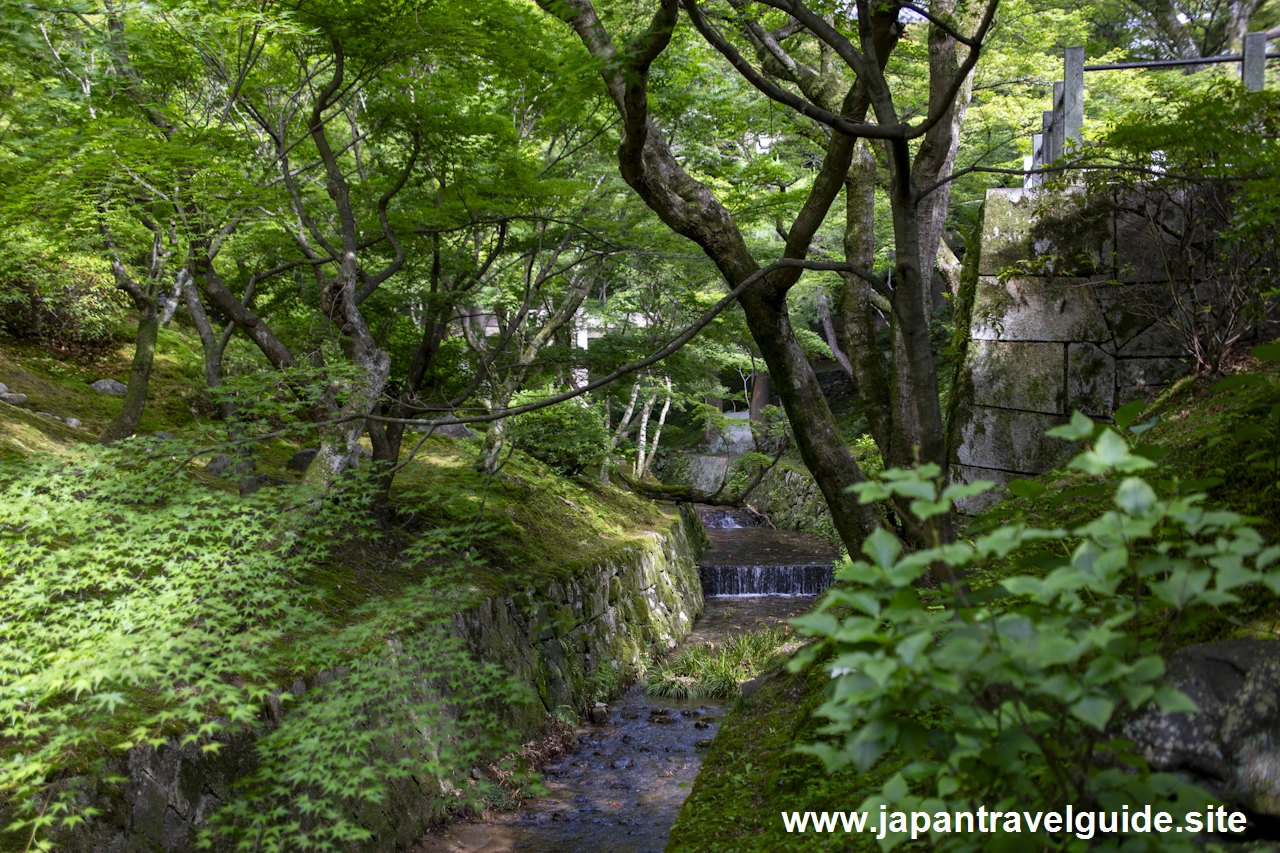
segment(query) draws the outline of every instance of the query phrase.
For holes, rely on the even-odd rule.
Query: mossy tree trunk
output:
[[[152,371],[160,321],[155,298],[148,298],[139,305],[139,320],[134,354],[128,383],[121,410],[104,430],[99,439],[101,444],[110,444],[136,434],[146,403],[150,376]]]

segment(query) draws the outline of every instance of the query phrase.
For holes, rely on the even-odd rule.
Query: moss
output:
[[[820,833],[788,834],[783,827],[780,811],[855,810],[863,800],[877,791],[901,766],[901,762],[886,758],[865,775],[850,768],[829,775],[816,758],[793,751],[795,743],[811,739],[826,721],[813,715],[830,680],[819,666],[802,675],[778,674],[766,680],[750,697],[738,701],[714,740],[691,793],[671,833],[667,853],[798,851],[838,849],[851,850],[877,850],[872,836],[833,836]]]
[[[82,440],[92,440],[118,412],[122,398],[99,393],[89,387],[89,383],[105,377],[127,382],[133,343],[125,343],[88,360],[66,357],[33,343],[0,337],[0,381],[29,397],[27,408],[80,419],[85,427],[75,434]],[[146,434],[160,431],[183,432],[197,425],[197,413],[208,408],[207,397],[204,393],[199,342],[179,331],[163,329],[160,334],[140,432]]]
[[[817,535],[833,543],[840,541],[824,499],[816,482],[803,463],[798,460],[784,459],[767,474],[751,496],[750,501],[755,507],[768,516],[775,526]]]

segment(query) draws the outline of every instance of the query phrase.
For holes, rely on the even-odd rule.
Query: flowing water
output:
[[[707,596],[816,595],[831,584],[832,567],[838,555],[837,549],[813,535],[764,526],[765,520],[747,510],[731,510],[704,508],[702,514],[711,544],[698,563],[704,592]]]
[[[638,684],[611,703],[607,722],[582,724],[576,731],[578,749],[542,769],[545,796],[528,801],[515,812],[488,814],[480,821],[454,824],[422,839],[410,853],[493,853],[524,850],[533,853],[660,853],[700,767],[702,751],[714,736],[725,707],[704,701],[683,701],[647,696]],[[702,508],[703,521],[713,542],[700,563],[708,605],[684,645],[716,643],[733,634],[779,623],[808,611],[815,601],[811,596],[829,583],[834,550],[817,538],[773,529],[750,511]],[[766,588],[777,591],[770,595],[744,593],[722,594],[715,591]],[[740,579],[731,580],[735,568]]]

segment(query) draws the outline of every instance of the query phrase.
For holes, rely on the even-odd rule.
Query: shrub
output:
[[[820,741],[801,747],[834,769],[850,763],[867,770],[891,750],[908,763],[860,807],[868,812],[883,804],[900,811],[971,811],[978,803],[1003,810],[1050,811],[1068,803],[1119,810],[1119,803],[1141,803],[1177,816],[1214,799],[1171,775],[1152,772],[1132,744],[1115,736],[1119,717],[1154,705],[1165,712],[1195,709],[1181,692],[1159,683],[1178,623],[1237,599],[1236,592],[1253,583],[1280,590],[1279,547],[1268,547],[1241,515],[1202,508],[1203,494],[1186,494],[1176,481],[1160,482],[1161,495],[1141,475],[1155,464],[1135,450],[1122,432],[1078,414],[1050,435],[1091,442],[1069,465],[1091,475],[1117,478],[1112,509],[1071,531],[1036,529],[1017,521],[975,538],[904,555],[899,541],[883,529],[867,538],[858,561],[845,564],[819,609],[795,623],[818,640],[791,663],[797,671],[828,653],[833,688],[818,714],[830,720]],[[950,511],[953,499],[990,488],[990,483],[942,486],[936,465],[886,472],[883,480],[855,486],[863,502],[898,495],[923,519]],[[958,573],[993,562],[1008,563],[1046,541],[1060,543],[1059,559],[1040,565],[1045,574],[1008,576],[982,589],[966,585]],[[1124,850],[1193,849],[1192,839],[1159,835],[1125,841]],[[932,838],[933,849],[973,849],[973,839],[956,833]],[[1027,849],[1059,849],[1061,839],[1023,834]],[[1136,411],[1116,412],[1118,429],[1140,434],[1147,425],[1130,426]],[[916,584],[928,571],[940,586],[929,590]],[[1122,838],[1102,839],[1101,849],[1119,849]],[[905,838],[901,834],[881,842],[887,849]]]
[[[13,336],[30,337],[65,345],[96,346],[110,342],[129,313],[130,305],[126,296],[115,287],[111,273],[105,262],[89,255],[71,254],[55,257],[39,243],[31,240],[16,240],[0,248],[0,328]]]
[[[518,736],[496,712],[504,703],[528,701],[530,693],[493,665],[476,661],[452,627],[452,616],[477,594],[469,583],[478,567],[468,531],[441,529],[415,539],[399,553],[404,563],[432,569],[398,591],[347,606],[325,591],[316,567],[333,562],[348,544],[334,530],[367,543],[382,534],[368,524],[368,481],[350,477],[339,499],[313,500],[299,491],[268,490],[243,501],[174,472],[170,455],[141,452],[126,442],[115,448],[88,447],[73,457],[0,465],[0,662],[0,711],[6,726],[0,746],[0,813],[8,830],[38,850],[58,848],[61,836],[96,813],[75,777],[97,776],[100,794],[119,784],[120,753],[138,744],[193,743],[207,753],[226,747],[231,734],[257,729],[254,761],[210,820],[207,840],[221,848],[266,851],[347,849],[370,838],[358,815],[383,803],[410,774],[458,791],[456,805],[463,808],[477,792],[465,779],[480,758],[513,752]],[[261,725],[276,699],[289,706],[278,725]],[[288,688],[297,678],[312,681],[300,695]]]
[[[510,427],[510,440],[513,445],[558,471],[571,476],[581,473],[585,469],[603,462],[609,436],[596,408],[573,401],[569,401],[522,414],[513,418]],[[533,395],[529,394],[518,396],[512,404],[519,405],[556,391],[552,390]]]

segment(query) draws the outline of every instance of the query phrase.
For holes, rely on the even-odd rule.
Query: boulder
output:
[[[432,434],[437,435],[460,439],[474,439],[478,435],[465,424],[444,424],[436,427]],[[424,427],[415,431],[425,431]]]
[[[1169,660],[1164,682],[1179,689],[1198,705],[1198,712],[1162,712],[1152,709],[1127,722],[1122,733],[1140,749],[1154,770],[1178,773],[1237,807],[1255,815],[1280,816],[1280,641],[1244,639],[1194,645],[1178,651]]]
[[[26,404],[28,400],[27,395],[13,392],[7,392],[5,393],[0,393],[0,401],[15,406],[21,406]]]
[[[79,419],[72,417],[62,418],[64,423],[73,428],[79,429],[83,427],[83,423]]]
[[[91,383],[90,387],[101,393],[117,396],[123,396],[127,391],[127,385],[110,378],[104,378]]]
[[[595,702],[588,712],[588,717],[591,722],[597,724],[603,724],[608,722],[610,710],[607,703]]]
[[[2,382],[0,382],[0,394],[9,393],[10,389]]]
[[[232,458],[226,454],[217,454],[211,458],[204,468],[205,472],[213,476],[221,476],[226,470],[232,466],[233,462]]]
[[[290,458],[286,465],[289,470],[301,472],[305,472],[319,451],[315,448],[307,448],[298,451]]]

